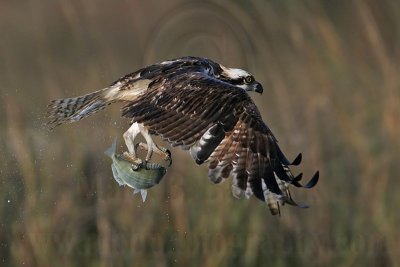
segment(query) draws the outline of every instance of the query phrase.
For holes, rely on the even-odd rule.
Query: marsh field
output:
[[[400,2],[388,0],[321,1],[107,1],[18,0],[0,2],[0,266],[400,266],[400,161]],[[281,148],[290,159],[303,151],[303,163],[293,171],[309,177],[318,169],[321,174],[319,184],[311,190],[295,189],[291,191],[297,201],[311,204],[309,210],[284,205],[281,216],[271,216],[265,204],[254,198],[237,200],[232,196],[230,181],[214,186],[207,178],[207,168],[195,164],[186,151],[172,148],[174,162],[161,183],[148,191],[148,200],[144,203],[127,188],[119,187],[112,177],[109,159],[103,153],[118,135],[120,151],[124,150],[122,135],[130,123],[121,117],[118,104],[81,122],[61,126],[50,132],[42,128],[46,106],[50,100],[80,95],[105,87],[118,78],[149,64],[186,55],[209,57],[226,66],[243,68],[251,72],[264,86],[264,94],[251,94],[266,122],[280,142]]]

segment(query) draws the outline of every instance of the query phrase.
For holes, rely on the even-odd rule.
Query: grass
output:
[[[0,266],[233,266],[398,266],[396,252],[400,250],[398,177],[400,170],[397,158],[400,148],[399,70],[400,20],[397,13],[400,4],[388,0],[339,2],[258,1],[194,2],[172,1],[168,4],[156,2],[102,1],[31,1],[2,2],[0,12],[0,28],[3,37],[0,46],[0,230]],[[173,149],[174,163],[161,183],[149,191],[148,201],[144,204],[126,188],[119,188],[111,178],[110,161],[102,152],[128,127],[128,122],[120,118],[118,106],[88,119],[47,132],[41,128],[46,104],[53,99],[83,94],[106,86],[119,77],[147,64],[183,55],[206,56],[224,64],[248,69],[265,87],[264,95],[253,95],[264,118],[279,140],[283,150],[292,157],[303,151],[303,165],[295,170],[309,176],[319,168],[321,179],[317,187],[310,191],[294,190],[296,199],[311,204],[310,210],[283,207],[281,217],[272,217],[263,203],[256,200],[236,200],[231,195],[229,182],[214,187],[206,178],[207,170],[194,164],[186,152]]]

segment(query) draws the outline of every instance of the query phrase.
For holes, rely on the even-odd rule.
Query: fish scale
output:
[[[146,190],[154,186],[159,183],[166,173],[166,169],[162,165],[155,163],[145,163],[140,165],[136,165],[133,163],[125,159],[120,155],[116,154],[116,138],[111,147],[105,151],[105,154],[109,156],[112,160],[112,168],[113,176],[117,183],[121,186],[128,186],[134,189],[134,193],[140,192],[142,197],[143,202],[145,201],[147,194]]]

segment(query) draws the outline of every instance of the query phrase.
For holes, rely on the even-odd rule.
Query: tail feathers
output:
[[[110,88],[107,88],[88,94],[78,97],[54,100],[48,105],[47,116],[49,120],[46,124],[48,128],[52,129],[57,126],[64,123],[68,123],[78,121],[103,109],[112,102],[106,99],[106,95]]]

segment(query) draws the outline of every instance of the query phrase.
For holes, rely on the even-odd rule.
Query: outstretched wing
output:
[[[192,156],[199,165],[209,160],[209,177],[213,182],[217,183],[233,174],[233,183],[232,192],[236,197],[254,195],[261,200],[267,202],[273,215],[279,213],[279,203],[287,203],[297,205],[290,196],[289,185],[302,186],[297,182],[302,176],[294,177],[288,168],[289,164],[297,164],[301,162],[301,157],[290,163],[279,149],[276,139],[262,120],[257,108],[245,90],[221,81],[200,72],[195,73],[165,76],[150,84],[146,94],[131,102],[122,109],[123,116],[131,118],[135,121],[144,124],[155,134],[159,135],[173,146],[180,146],[185,149],[189,149]],[[314,177],[305,187],[313,187],[318,180],[318,172]]]
[[[279,147],[276,139],[270,130],[264,123],[255,105],[252,101],[248,101],[244,105],[242,112],[233,130],[227,133],[225,138],[209,157],[209,177],[213,182],[218,183],[232,175],[233,179],[232,191],[233,195],[239,198],[243,196],[248,197],[253,194],[260,200],[267,202],[272,214],[279,214],[279,205],[286,203],[302,207],[308,206],[297,204],[292,198],[288,187],[292,184],[297,187],[312,188],[318,181],[319,175],[318,171],[311,180],[304,186],[299,183],[302,177],[302,173],[295,178],[289,169],[289,165],[298,165],[301,161],[301,154],[299,154],[293,162],[289,161],[282,152]]]

